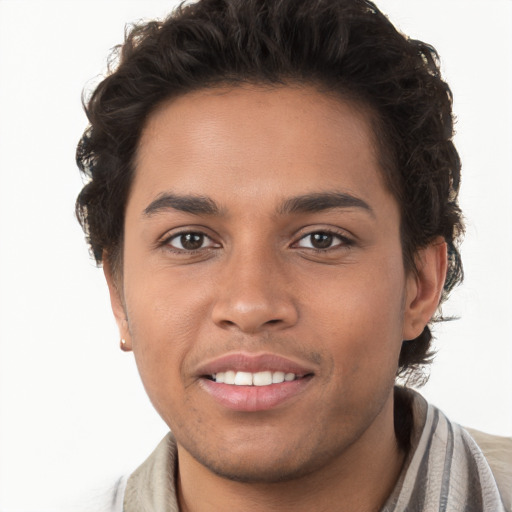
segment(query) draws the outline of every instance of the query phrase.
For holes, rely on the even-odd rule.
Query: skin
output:
[[[417,254],[417,273],[404,271],[398,206],[382,178],[367,110],[305,87],[262,88],[247,86],[194,92],[165,103],[149,117],[138,147],[135,178],[126,211],[122,277],[115,278],[105,264],[114,313],[127,348],[133,349],[142,381],[155,408],[173,431],[178,442],[180,508],[184,510],[276,510],[377,511],[393,489],[405,456],[398,450],[393,428],[393,387],[402,340],[418,337],[437,307],[446,271],[446,245],[438,239]],[[205,390],[196,368],[213,358],[237,352],[247,354],[274,353],[311,368],[314,375],[298,395],[269,411],[233,411],[216,402]],[[351,204],[314,211],[283,211],[287,200],[298,196],[335,193],[349,195],[357,200]],[[163,195],[207,197],[219,207],[217,213],[189,213],[155,201]],[[183,233],[201,233],[196,250],[187,250]]]

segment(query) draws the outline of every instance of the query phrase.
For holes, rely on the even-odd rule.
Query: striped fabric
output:
[[[450,422],[442,412],[425,401],[418,393],[412,392],[414,425],[411,450],[394,490],[380,512],[512,512],[510,508],[503,505],[497,485],[485,456],[468,432],[458,425]],[[131,475],[120,480],[109,498],[107,507],[96,510],[112,512],[179,512],[173,477],[177,461],[177,450],[174,436],[170,432],[161,442],[149,458]],[[510,467],[505,474],[506,484],[511,480]],[[512,441],[506,437],[507,441],[508,450]],[[491,441],[494,436],[487,436]]]
[[[460,426],[450,422],[442,412],[428,403],[419,395],[415,393],[414,408],[416,435],[416,441],[401,476],[393,493],[381,512],[506,512],[492,472],[482,452],[470,435]],[[419,429],[418,421],[421,416],[425,417],[423,428]]]

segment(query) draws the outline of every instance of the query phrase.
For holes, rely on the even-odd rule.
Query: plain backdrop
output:
[[[140,383],[132,355],[121,353],[102,273],[90,260],[82,233],[74,217],[74,200],[82,184],[74,162],[75,145],[87,123],[80,104],[81,89],[93,85],[105,70],[108,50],[123,39],[125,23],[168,14],[176,1],[0,0],[0,508],[3,512],[73,510],[59,505],[134,468],[148,455],[167,429],[152,408]],[[497,434],[512,436],[512,270],[512,209],[511,100],[512,2],[508,0],[383,0],[376,2],[405,33],[433,44],[441,54],[442,69],[454,92],[458,123],[456,140],[463,162],[462,206],[466,214],[467,236],[462,250],[467,278],[444,311],[461,319],[436,328],[438,354],[423,394],[459,423]]]

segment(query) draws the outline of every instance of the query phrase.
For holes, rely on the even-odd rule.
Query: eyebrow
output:
[[[283,215],[295,213],[313,213],[336,208],[359,208],[365,210],[374,217],[374,212],[370,205],[363,200],[350,194],[339,192],[322,192],[307,194],[291,198],[285,201],[278,211]]]
[[[167,210],[171,209],[197,215],[220,215],[220,208],[212,199],[203,196],[187,195],[178,195],[170,193],[166,193],[159,196],[146,207],[144,211],[144,215],[149,217]]]
[[[279,215],[287,215],[295,213],[314,213],[330,209],[343,208],[359,208],[368,212],[374,217],[373,209],[363,200],[350,194],[338,192],[321,192],[302,195],[290,198],[284,201],[282,205],[277,209]],[[202,215],[213,216],[221,214],[221,208],[211,198],[203,196],[187,195],[179,195],[171,193],[164,193],[158,197],[147,206],[143,212],[144,216],[150,217],[157,214],[171,209],[196,215]]]

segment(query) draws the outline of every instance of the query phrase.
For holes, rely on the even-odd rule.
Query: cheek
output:
[[[140,375],[147,392],[156,408],[160,409],[158,402],[162,399],[168,401],[175,394],[168,391],[180,389],[184,386],[182,377],[185,363],[194,346],[194,341],[198,338],[201,327],[200,318],[204,308],[197,296],[191,298],[191,287],[180,289],[164,278],[157,278],[147,279],[140,283],[132,282],[131,288],[125,290],[127,313],[134,354]]]
[[[189,272],[181,272],[158,265],[147,265],[135,262],[132,267],[147,270],[138,274],[131,272],[132,279],[125,284],[125,297],[127,304],[127,311],[132,333],[135,337],[134,344],[144,344],[144,350],[156,349],[160,350],[170,346],[179,351],[186,349],[193,334],[199,327],[198,320],[202,315],[205,308],[205,298],[207,294],[208,284],[204,276],[193,275]]]
[[[347,272],[343,278],[324,283],[327,288],[317,312],[319,330],[327,334],[326,338],[329,344],[327,348],[334,358],[334,367],[339,370],[344,387],[349,382],[359,385],[371,385],[395,376],[402,339],[404,287],[404,273],[402,267],[394,265],[392,259],[389,265],[384,261],[372,271],[359,274]]]

